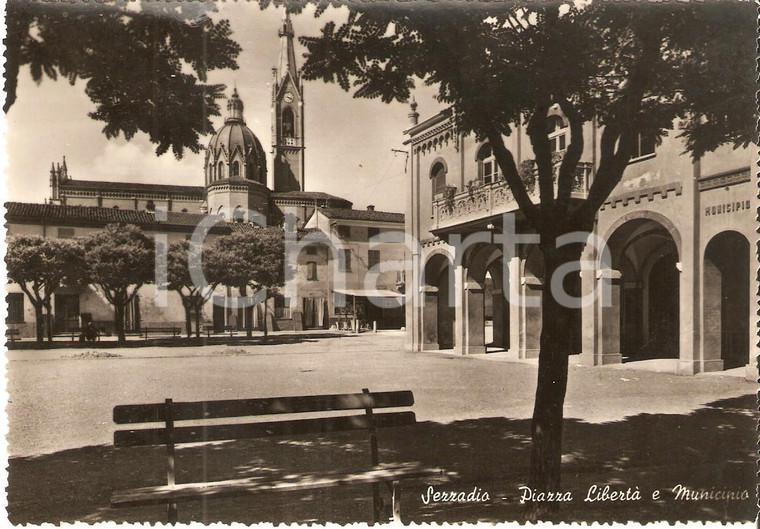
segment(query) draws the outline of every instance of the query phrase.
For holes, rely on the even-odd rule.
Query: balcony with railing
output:
[[[475,180],[468,183],[465,189],[457,192],[456,188],[452,186],[447,186],[446,190],[434,199],[432,211],[433,224],[432,231],[451,228],[459,225],[518,210],[518,206],[506,181],[501,177],[492,182],[485,182],[481,180]],[[582,199],[586,198],[591,182],[593,168],[591,163],[580,162],[578,165],[570,199]],[[538,203],[539,199],[538,187],[535,182],[526,183],[529,195],[534,203]],[[555,194],[557,186],[557,182],[555,177]]]

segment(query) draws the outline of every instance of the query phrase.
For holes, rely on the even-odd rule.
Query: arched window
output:
[[[241,206],[238,206],[234,209],[233,214],[233,221],[236,222],[240,222],[240,223],[244,222],[244,211]]]
[[[187,213],[188,212],[187,208],[182,208],[181,212],[183,213]]]
[[[223,162],[220,161],[218,164],[218,171],[217,176],[218,174],[218,179],[223,179],[224,177],[224,166]]]
[[[146,204],[146,210],[149,211],[155,211],[156,207],[154,201],[152,200],[148,200]]]
[[[479,150],[477,155],[478,169],[478,178],[486,184],[489,184],[497,180],[498,174],[498,166],[489,143],[485,143]]]
[[[288,138],[295,138],[294,121],[294,116],[293,111],[289,108],[285,108],[282,113],[282,131],[283,137]]]
[[[239,177],[240,173],[240,165],[238,161],[234,161],[231,166],[230,177],[230,178],[234,178]]]
[[[433,166],[431,170],[431,178],[433,197],[435,197],[441,194],[445,191],[446,185],[446,170],[444,164],[440,162],[436,162]]]
[[[548,136],[553,153],[562,152],[566,149],[568,125],[563,118],[557,115],[553,115],[548,118]]]
[[[208,173],[208,177],[210,182],[215,180],[215,166],[213,162],[209,164]]]

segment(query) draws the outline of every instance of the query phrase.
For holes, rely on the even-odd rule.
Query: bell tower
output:
[[[273,188],[275,192],[304,190],[304,117],[303,84],[296,66],[293,42],[294,32],[289,16],[286,10],[281,27],[278,33],[280,38],[280,55],[278,67],[273,68],[272,99],[272,137],[273,173],[274,177]]]

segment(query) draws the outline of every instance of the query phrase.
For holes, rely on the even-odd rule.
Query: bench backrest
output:
[[[323,433],[415,424],[415,414],[410,411],[383,413],[374,413],[372,410],[413,406],[414,400],[412,391],[400,391],[371,393],[366,389],[364,393],[331,395],[286,397],[192,402],[174,402],[169,398],[163,403],[116,406],[113,411],[113,419],[116,424],[164,423],[164,427],[121,430],[114,432],[114,446],[129,446],[190,443],[312,433]],[[338,415],[270,422],[182,426],[178,427],[173,424],[182,421],[272,415],[342,411],[348,410],[365,410],[364,415]]]
[[[327,433],[340,431],[367,430],[369,434],[371,464],[378,465],[378,451],[376,435],[376,428],[410,425],[416,422],[415,414],[410,411],[399,411],[375,413],[375,409],[399,408],[412,406],[415,400],[411,391],[400,391],[371,393],[367,388],[362,393],[192,402],[174,402],[169,398],[163,403],[116,406],[113,411],[113,421],[117,424],[164,423],[164,427],[120,430],[114,432],[114,445],[118,447],[152,445],[167,445],[167,483],[174,486],[174,444],[258,438],[273,436]],[[175,426],[175,422],[255,416],[286,415],[296,413],[321,413],[320,417],[273,421],[226,424]],[[331,412],[343,412],[351,410],[365,410],[361,415],[339,415]]]

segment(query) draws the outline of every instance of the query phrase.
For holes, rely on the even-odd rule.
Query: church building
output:
[[[295,61],[293,25],[286,14],[279,32],[281,47],[279,63],[273,70],[272,95],[272,168],[268,170],[265,150],[253,131],[246,125],[244,103],[235,89],[228,100],[225,121],[208,142],[203,169],[203,185],[193,186],[78,180],[69,173],[72,160],[53,165],[50,172],[50,199],[44,204],[6,203],[8,236],[27,235],[67,238],[83,237],[111,223],[130,223],[140,226],[147,234],[164,236],[169,244],[190,238],[196,227],[212,216],[217,222],[206,240],[262,224],[285,227],[295,235],[288,247],[297,263],[296,279],[272,300],[266,311],[262,305],[254,314],[254,324],[259,328],[266,313],[268,329],[291,330],[344,326],[358,319],[385,329],[404,326],[403,236],[404,214],[376,211],[372,205],[365,210],[354,210],[349,200],[319,191],[307,191],[305,169],[304,86]],[[113,328],[113,310],[93,286],[82,289],[60,289],[54,295],[53,331],[61,333],[91,321],[107,331]],[[136,331],[143,327],[174,325],[184,329],[184,313],[178,295],[168,291],[169,304],[156,303],[160,297],[154,285],[145,285],[127,313],[127,330]],[[231,328],[241,329],[244,321],[241,307],[236,306],[234,289],[224,289],[204,308],[203,322],[218,331]],[[7,325],[26,337],[34,336],[34,312],[17,285],[9,284]]]

